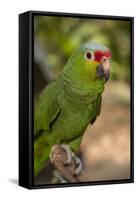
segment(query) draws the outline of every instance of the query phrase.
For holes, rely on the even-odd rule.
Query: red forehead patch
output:
[[[95,59],[93,60],[100,62],[102,57],[104,56],[108,58],[112,58],[110,57],[112,56],[110,51],[103,51],[105,52],[101,51],[97,50],[99,51],[95,51],[94,54]]]

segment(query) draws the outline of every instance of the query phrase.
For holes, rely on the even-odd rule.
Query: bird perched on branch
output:
[[[56,80],[48,85],[41,93],[37,99],[34,110],[34,131],[35,135],[34,148],[34,171],[35,177],[44,166],[46,161],[49,159],[52,161],[52,149],[55,144],[60,144],[68,154],[66,164],[72,161],[70,160],[75,158],[76,163],[76,169],[75,174],[79,174],[81,167],[81,163],[79,159],[76,159],[72,151],[77,152],[79,148],[83,134],[89,123],[93,124],[97,117],[100,113],[101,105],[101,95],[104,90],[104,86],[105,82],[109,79],[110,69],[110,62],[111,54],[109,49],[99,44],[93,43],[86,43],[81,45],[78,49],[77,48],[69,59],[62,72]]]

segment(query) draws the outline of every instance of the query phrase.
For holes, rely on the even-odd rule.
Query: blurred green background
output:
[[[84,19],[59,17],[45,16],[35,16],[34,25],[35,35],[35,39],[41,44],[42,48],[46,51],[46,55],[44,56],[43,61],[52,72],[50,73],[53,79],[64,66],[67,60],[71,54],[81,43],[93,41],[103,44],[107,46],[111,49],[113,57],[112,61],[111,76],[112,80],[118,80],[129,81],[130,63],[130,21],[108,20]]]
[[[111,20],[78,18],[64,17],[40,16],[35,16],[34,19],[34,84],[34,93],[36,97],[40,92],[51,80],[56,79],[73,51],[80,45],[85,42],[94,42],[102,44],[108,47],[112,51],[111,72],[110,79],[106,85],[105,91],[103,94],[102,109],[101,114],[93,126],[86,130],[81,147],[81,153],[85,168],[85,170],[91,180],[109,180],[129,178],[130,174],[130,108],[129,110],[130,102],[130,33],[130,21]],[[38,184],[49,183],[47,175],[44,170],[35,179],[35,183]],[[49,173],[52,171],[49,167]]]

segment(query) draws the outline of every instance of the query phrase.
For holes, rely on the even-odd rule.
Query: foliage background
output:
[[[110,48],[113,56],[111,72],[111,78],[115,80],[120,80],[129,81],[130,63],[130,21],[110,20],[84,19],[82,18],[72,18],[45,16],[35,16],[35,38],[37,38],[46,52],[46,56],[47,57],[43,58],[46,65],[50,68],[52,68],[53,72],[52,77],[57,75],[53,73],[56,73],[61,70],[64,66],[67,60],[71,54],[81,43],[93,41],[104,44]]]
[[[64,17],[40,16],[35,16],[34,21],[34,62],[35,66],[34,73],[34,92],[35,96],[52,80],[57,78],[58,74],[60,73],[71,54],[81,43],[93,41],[104,45],[110,48],[112,55],[111,75],[110,80],[106,85],[106,89],[103,95],[102,110],[101,114],[93,127],[89,127],[85,133],[82,144],[80,149],[86,172],[91,180],[112,180],[116,179],[129,178],[130,174],[130,111],[129,107],[130,103],[130,29],[130,21],[95,19],[76,18]],[[47,173],[43,170],[35,180],[36,184],[47,183],[51,179],[47,177]],[[51,167],[46,167],[50,174],[52,172]]]

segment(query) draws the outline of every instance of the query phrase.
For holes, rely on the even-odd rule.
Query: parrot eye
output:
[[[89,51],[88,50],[85,54],[86,60],[88,60],[89,61],[94,59],[94,57],[93,52]]]

